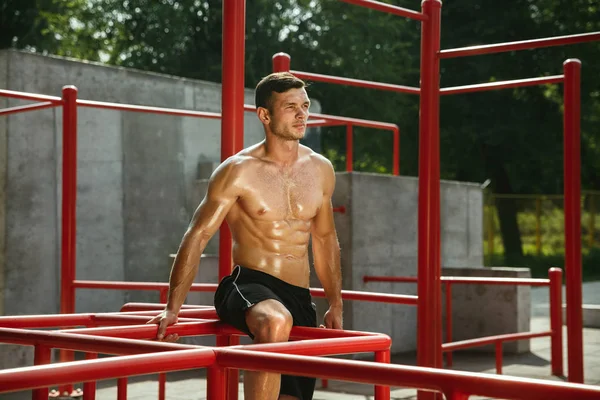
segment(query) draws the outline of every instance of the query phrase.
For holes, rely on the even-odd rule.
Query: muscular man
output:
[[[206,196],[198,207],[184,236],[171,270],[169,295],[166,309],[149,323],[158,323],[158,340],[175,340],[173,335],[165,336],[167,326],[174,323],[196,274],[201,254],[209,241],[225,219],[232,233],[234,269],[230,275],[222,279],[215,294],[215,307],[221,320],[245,332],[257,343],[263,343],[287,341],[293,325],[316,327],[317,323],[315,308],[308,288],[310,271],[307,245],[311,236],[315,271],[325,291],[329,306],[324,318],[325,328],[342,329],[342,315],[340,251],[334,223],[331,199],[335,184],[335,175],[331,162],[298,142],[305,134],[310,102],[303,81],[288,73],[274,73],[261,80],[256,88],[257,115],[264,126],[265,140],[240,152],[223,162],[211,176]],[[316,379],[258,372],[245,372],[244,391],[246,400],[312,399]]]

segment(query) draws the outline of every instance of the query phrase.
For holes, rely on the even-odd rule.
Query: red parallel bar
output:
[[[76,205],[77,183],[77,89],[73,86],[65,86],[62,91],[63,117],[62,196],[61,247],[61,286],[60,313],[67,314],[75,312],[75,290],[73,283],[76,277]],[[74,353],[61,350],[59,356],[62,363],[74,360]],[[61,393],[70,393],[74,390],[72,385],[58,388]]]
[[[441,277],[441,282],[461,284],[482,284],[505,285],[522,285],[539,287],[540,286],[550,286],[550,279],[518,278],[497,278],[475,277],[455,277],[447,276],[445,277]],[[378,276],[363,276],[363,282],[384,282],[407,283],[417,283],[418,279],[417,277],[400,277]]]
[[[405,295],[399,295],[379,293],[361,292],[358,291],[342,290],[342,298],[345,300],[356,300],[378,302],[396,304],[417,305],[417,296]],[[311,288],[310,291],[312,296],[324,298],[325,296],[324,290],[319,288]]]
[[[310,120],[307,122],[307,126],[313,127],[334,126],[339,126],[346,125],[345,123],[337,121],[331,121],[323,119],[319,119],[315,120]]]
[[[89,328],[71,329],[58,331],[62,333],[69,333],[107,337],[116,337],[130,339],[150,340],[155,338],[158,327],[156,324],[146,325],[136,325],[109,327]],[[167,329],[167,334],[175,333],[181,336],[206,335],[214,335],[217,331],[219,322],[215,321],[197,321],[195,322],[187,322],[169,326]]]
[[[543,332],[527,332],[490,336],[481,338],[471,339],[450,343],[444,343],[442,346],[442,351],[454,351],[473,347],[477,347],[496,343],[497,342],[514,341],[521,340],[544,337],[552,335],[552,331],[545,331]]]
[[[369,81],[350,78],[346,78],[320,74],[292,70],[290,72],[299,78],[314,81],[319,81],[327,83],[338,84],[359,87],[404,93],[413,94],[419,94],[421,89],[414,87]]]
[[[590,33],[578,34],[546,38],[511,42],[486,45],[472,46],[460,48],[441,50],[438,56],[443,59],[448,58],[461,57],[504,52],[522,50],[526,50],[538,48],[564,45],[587,42],[600,40],[600,32],[594,32]]]
[[[125,309],[132,311],[141,311],[164,310],[166,303],[149,303],[131,302],[123,305],[120,311],[125,311]],[[183,304],[180,309],[214,309],[214,306],[201,305]],[[112,314],[111,312],[107,314]]]
[[[214,308],[210,309],[186,309],[182,308],[178,315],[180,317],[191,318],[203,320],[212,319],[218,319],[218,316]],[[153,317],[157,315],[157,311],[133,311],[126,314],[134,315],[138,315],[149,316]]]
[[[321,358],[227,349],[216,349],[218,364],[224,367],[233,367],[237,368],[325,378],[388,386],[399,386],[445,392],[449,399],[466,399],[466,394],[497,398],[523,400],[572,399],[585,400],[597,399],[600,394],[600,386],[573,384],[543,380],[498,376],[486,374],[396,365],[383,365],[375,362]],[[449,397],[456,394],[460,397]]]
[[[429,18],[421,24],[421,86],[419,128],[419,161],[418,244],[418,289],[417,328],[419,334],[417,338],[417,357],[418,365],[424,367],[441,367],[442,362],[441,343],[441,297],[440,214],[440,167],[439,144],[439,62],[437,55],[440,46],[441,4],[440,0],[423,0],[422,5],[423,14]],[[432,400],[440,397],[431,393],[418,391],[418,400]]]
[[[42,102],[44,103],[39,103],[28,105],[12,107],[10,108],[0,109],[0,116],[25,112],[50,108],[58,106],[59,105],[52,102]]]
[[[393,131],[393,175],[397,176],[400,175],[400,131],[397,126]]]
[[[348,172],[352,172],[353,170],[353,128],[351,124],[347,124],[346,127],[346,171]]]
[[[551,343],[551,356],[552,374],[556,376],[563,376],[563,357],[562,310],[562,270],[559,268],[552,268],[549,270],[550,286],[549,292],[550,304],[550,327],[552,332]]]
[[[444,95],[477,92],[518,87],[534,86],[537,85],[562,83],[565,75],[556,75],[554,76],[540,77],[506,81],[502,81],[477,84],[463,86],[449,87],[440,89],[440,94]]]
[[[80,382],[120,378],[124,376],[146,375],[155,373],[195,369],[209,366],[215,364],[216,356],[213,349],[196,349],[192,350],[170,351],[159,354],[146,354],[62,363],[33,367],[18,368],[0,371],[0,392],[10,392],[68,384],[72,382]]]
[[[565,78],[564,93],[564,207],[565,247],[566,295],[566,302],[568,357],[568,381],[581,383],[584,381],[583,358],[582,290],[581,253],[581,175],[580,134],[580,86],[581,62],[576,59],[568,59],[563,65]]]
[[[388,13],[395,15],[417,20],[422,21],[426,20],[428,18],[425,14],[412,10],[395,6],[381,2],[372,0],[340,0],[342,1],[351,4]]]
[[[129,282],[107,281],[94,281],[78,280],[73,283],[74,288],[98,289],[133,290],[159,290],[168,289],[169,285],[168,283],[154,282]],[[217,284],[198,284],[196,283],[191,286],[190,291],[208,292],[212,292],[216,290]]]
[[[51,102],[58,106],[62,104],[63,99],[59,97],[27,93],[25,92],[12,91],[8,90],[0,89],[0,97],[17,98],[17,99],[37,101],[47,102]]]
[[[180,350],[199,348],[196,346],[163,342],[155,342],[140,340],[133,340],[128,338],[96,337],[90,335],[73,332],[54,332],[31,330],[4,328],[0,328],[0,340],[4,343],[22,345],[40,345],[48,347],[61,348],[69,350],[124,355],[139,354],[147,352],[154,352]]]
[[[224,0],[222,7],[223,14],[222,41],[222,105],[221,136],[221,162],[234,155],[243,144],[244,120],[244,91],[245,39],[245,25],[246,1]],[[232,258],[232,236],[227,224],[224,220],[219,231],[219,280],[230,274],[233,265]]]
[[[346,208],[345,206],[341,206],[339,207],[335,207],[331,210],[335,213],[339,213],[344,214],[346,213]]]
[[[78,100],[76,105],[83,107],[106,109],[121,111],[139,112],[166,115],[189,117],[196,117],[214,119],[221,119],[221,114],[217,113],[175,109],[149,106],[134,105],[84,100]]]

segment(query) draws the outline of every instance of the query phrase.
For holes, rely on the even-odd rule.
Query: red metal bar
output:
[[[221,140],[221,162],[233,156],[243,144],[244,120],[244,87],[245,43],[245,24],[246,2],[237,0],[223,0],[223,6],[222,50],[223,54],[222,65],[222,99]],[[231,273],[232,265],[232,236],[226,221],[221,224],[219,240],[219,280]]]
[[[62,314],[75,313],[75,289],[72,284],[76,277],[76,205],[77,183],[77,89],[73,86],[65,86],[62,91],[63,117],[63,142],[62,195],[61,254],[61,291],[60,308]],[[62,362],[73,361],[74,353],[61,350],[59,355]],[[70,393],[74,390],[72,384],[58,388],[61,393]]]
[[[239,369],[229,368],[227,371],[227,387],[228,389],[227,400],[238,400],[239,390]],[[229,336],[229,346],[240,346],[240,340],[239,336]]]
[[[400,175],[400,131],[397,126],[393,131],[393,175],[397,176]]]
[[[412,94],[420,94],[420,89],[416,87],[405,86],[364,80],[326,75],[293,70],[289,71],[299,78],[307,80],[324,82],[326,83],[339,84],[358,87],[374,89]]]
[[[477,92],[518,87],[535,86],[537,85],[562,83],[564,77],[562,74],[553,76],[530,78],[515,80],[492,82],[477,84],[463,86],[449,87],[440,89],[440,94],[444,95]]]
[[[216,366],[212,366],[207,369],[207,399],[222,400],[226,400],[227,391],[226,388],[226,376],[225,371],[223,368]]]
[[[552,268],[549,270],[550,286],[549,291],[550,293],[549,300],[550,308],[550,327],[552,332],[551,341],[551,358],[552,374],[556,376],[563,376],[563,354],[562,313],[562,270],[559,268]]]
[[[376,385],[374,389],[374,400],[390,400],[391,394],[391,390],[389,386]],[[375,362],[389,364],[391,360],[391,356],[389,348],[387,350],[375,352],[374,356]]]
[[[88,381],[83,383],[83,400],[95,400],[96,396],[96,382],[94,381]],[[98,354],[96,353],[86,353],[85,355],[85,359],[88,360],[93,360],[98,358]]]
[[[452,286],[451,282],[445,283],[446,291],[446,343],[451,343],[453,338],[452,331],[453,328],[452,323]],[[447,367],[451,368],[453,364],[452,352],[446,352],[446,357]]]
[[[0,109],[0,116],[19,113],[55,107],[58,105],[52,102],[42,102],[44,103],[39,103],[27,105],[11,107],[10,108]]]
[[[388,303],[395,304],[417,305],[417,296],[405,295],[399,295],[380,293],[360,292],[358,291],[342,290],[342,298],[345,300],[357,300]],[[319,288],[311,288],[310,291],[313,296],[324,298],[325,296],[324,290]]]
[[[495,344],[496,367],[496,373],[500,375],[501,373],[502,375],[503,359],[503,342],[498,340]]]
[[[316,120],[309,120],[307,123],[308,126],[313,127],[335,126],[339,126],[348,125],[345,123],[337,121],[333,121],[322,119],[318,119]]]
[[[563,63],[565,76],[564,95],[564,197],[565,241],[566,299],[568,354],[568,381],[582,383],[584,379],[583,360],[582,290],[581,253],[581,167],[580,144],[580,86],[581,62],[576,59],[569,59]]]
[[[152,374],[159,372],[166,372],[201,368],[214,364],[216,357],[213,349],[195,349],[193,350],[170,351],[158,354],[143,354],[139,355],[107,358],[74,362],[53,364],[41,366],[0,370],[0,392],[8,392],[48,387],[54,385],[70,384],[71,382],[100,380],[120,378],[124,376],[132,376]]]
[[[34,365],[45,365],[51,363],[51,348],[47,346],[38,344],[34,348]],[[33,390],[32,395],[32,400],[48,400],[49,392],[48,387]]]
[[[448,58],[461,57],[504,52],[522,50],[526,50],[545,47],[573,44],[600,40],[600,32],[594,32],[590,33],[578,34],[539,39],[519,41],[495,44],[472,46],[460,48],[441,50],[438,56],[443,59]]]
[[[318,358],[248,351],[218,349],[217,354],[217,361],[221,366],[307,376],[313,376],[339,380],[351,380],[358,383],[408,387],[438,391],[442,391],[449,395],[463,393],[463,397],[453,397],[464,399],[464,394],[468,394],[496,398],[526,400],[570,399],[586,400],[597,399],[600,393],[600,387],[590,385],[572,384],[542,380],[500,376],[478,373],[453,371],[438,369],[396,365],[384,365],[372,362],[326,358]]]
[[[440,278],[442,282],[460,284],[479,284],[502,285],[520,285],[540,287],[541,286],[550,286],[550,279],[518,278],[505,278],[483,277],[467,277],[445,276]],[[363,276],[363,282],[384,282],[407,283],[418,283],[418,277],[403,277],[381,276]]]
[[[129,378],[125,377],[123,378],[119,378],[117,382],[117,399],[120,400],[127,400],[127,391],[128,379]]]
[[[63,100],[62,98],[54,96],[41,95],[15,91],[0,89],[0,97],[17,98],[17,99],[37,101],[46,102],[51,102],[57,105],[57,106],[62,104]]]
[[[115,103],[95,101],[85,100],[80,100],[77,101],[78,106],[84,107],[106,109],[121,111],[137,112],[176,116],[189,117],[196,117],[214,119],[220,119],[222,115],[218,113],[176,109],[159,107]]]
[[[353,128],[351,124],[347,124],[346,127],[346,171],[348,172],[352,172],[353,170]]]
[[[158,377],[158,396],[159,400],[165,400],[166,392],[166,374],[162,373],[160,373]],[[160,302],[163,303],[167,303],[168,293],[168,289],[161,289],[159,296]]]
[[[440,0],[423,0],[422,5],[422,13],[428,17],[422,24],[421,49],[421,85],[419,131],[419,179],[418,226],[418,292],[417,327],[419,334],[417,338],[417,359],[419,366],[430,367],[441,367],[441,286],[440,279],[441,271],[440,248],[440,208],[439,121],[439,60],[437,56],[440,44],[441,4]],[[418,391],[418,400],[434,399],[438,397],[431,393]]]
[[[72,284],[75,288],[98,289],[132,290],[155,290],[159,291],[164,289],[168,289],[169,284],[165,282],[129,282],[107,281],[97,281],[77,280]],[[208,292],[213,292],[216,290],[217,284],[203,284],[193,283],[189,291]]]
[[[345,214],[346,212],[346,207],[344,206],[341,206],[337,207],[333,207],[333,209],[332,209],[334,213],[338,213]]]
[[[272,64],[273,72],[286,72],[290,71],[291,57],[285,53],[281,52],[275,54],[272,58]]]
[[[388,13],[395,15],[422,21],[426,20],[428,18],[425,14],[412,10],[395,6],[381,2],[372,0],[340,0],[347,3],[364,7]]]
[[[479,338],[471,339],[450,343],[444,343],[442,346],[442,351],[452,351],[487,345],[494,344],[499,341],[502,342],[522,340],[551,336],[553,332],[549,331],[545,331],[543,332],[526,332],[506,334],[490,336]]]

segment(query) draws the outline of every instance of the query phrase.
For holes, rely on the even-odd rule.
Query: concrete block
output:
[[[518,286],[467,284],[452,284],[452,297],[453,341],[457,341],[488,336],[511,333],[526,332],[530,330],[531,296],[531,288],[527,286]],[[446,267],[442,269],[442,276],[496,277],[519,278],[531,278],[530,270],[526,268],[506,268],[502,267],[486,268],[456,268]],[[506,353],[521,353],[529,351],[529,340],[521,340],[521,341],[505,343],[503,348]],[[494,346],[485,346],[483,347],[474,347],[469,351],[494,352]]]
[[[600,305],[592,304],[582,304],[582,321],[583,327],[588,328],[592,328],[596,329],[600,328]],[[566,327],[567,321],[566,304],[563,304],[562,307],[563,311],[562,322]]]

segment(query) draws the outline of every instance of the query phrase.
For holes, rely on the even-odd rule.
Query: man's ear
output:
[[[268,124],[270,121],[270,117],[268,109],[267,109],[263,107],[258,107],[257,110],[257,115],[260,121],[264,124]]]

